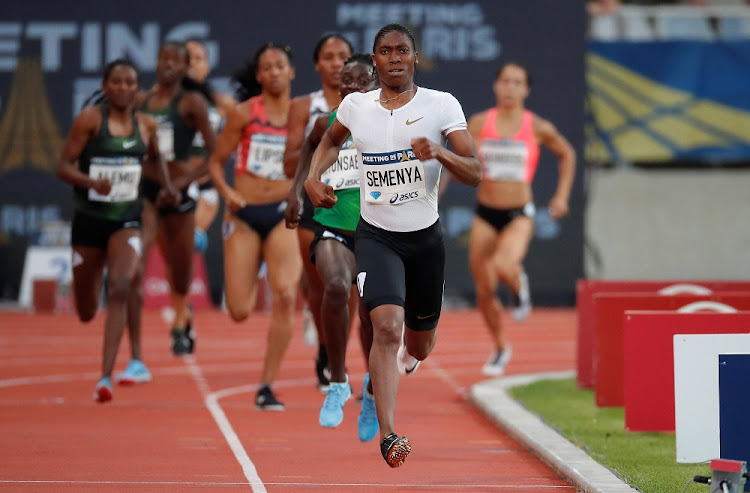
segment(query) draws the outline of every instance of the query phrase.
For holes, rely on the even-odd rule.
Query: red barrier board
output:
[[[750,293],[728,293],[716,292],[710,295],[697,296],[693,295],[662,296],[642,293],[601,293],[594,296],[594,307],[596,331],[594,354],[595,386],[596,404],[601,407],[624,406],[624,319],[626,310],[649,310],[674,311],[691,303],[702,301],[712,301],[726,304],[739,310],[750,310]]]
[[[169,283],[166,278],[166,265],[158,248],[151,248],[147,259],[143,283],[145,309],[158,309],[172,305]],[[190,286],[189,299],[194,309],[204,309],[212,306],[209,295],[209,289],[203,255],[195,253],[193,260],[193,279]]]
[[[746,333],[750,332],[750,312],[724,313],[699,312],[694,313],[626,311],[624,317],[624,374],[625,428],[630,431],[675,431],[675,421],[674,360],[673,339],[674,334],[707,334]]]
[[[577,346],[577,385],[582,388],[595,388],[595,379],[593,361],[595,332],[593,298],[594,294],[609,292],[656,293],[661,290],[689,286],[707,289],[713,291],[736,292],[750,291],[750,281],[728,280],[595,280],[579,279],[577,284],[576,308],[578,319]]]

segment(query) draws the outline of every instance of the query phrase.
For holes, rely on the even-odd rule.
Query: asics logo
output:
[[[136,141],[125,141],[127,142],[123,142],[122,146],[124,149],[128,149],[136,145]]]
[[[407,124],[405,125],[411,125],[424,118],[425,117],[421,117],[414,120],[409,120],[407,119],[405,123]]]

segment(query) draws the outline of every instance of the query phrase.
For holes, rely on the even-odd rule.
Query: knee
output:
[[[275,306],[283,310],[290,309],[294,307],[296,300],[296,285],[294,286],[285,286],[281,288],[272,291],[273,302]]]
[[[480,304],[491,302],[495,299],[496,293],[494,287],[488,284],[482,283],[476,285],[475,291],[477,299],[477,303]]]
[[[395,319],[379,320],[376,328],[374,326],[374,338],[382,345],[390,346],[394,347],[394,350],[400,345],[402,337],[403,328],[403,324]]]
[[[324,289],[323,302],[326,305],[332,305],[339,306],[347,303],[350,292],[351,282],[342,276],[337,276],[326,281]]]
[[[227,309],[232,320],[236,322],[241,322],[245,320],[249,317],[251,310],[249,306],[234,306],[228,302]]]
[[[107,298],[109,303],[125,303],[127,299],[132,283],[132,278],[125,276],[120,276],[116,277],[109,277],[107,287]]]
[[[512,280],[513,278],[518,276],[519,269],[517,265],[513,263],[506,261],[501,261],[496,264],[495,271],[498,277],[502,282],[506,284]]]

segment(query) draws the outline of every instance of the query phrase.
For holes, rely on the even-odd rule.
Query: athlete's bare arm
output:
[[[97,106],[88,106],[74,120],[69,136],[64,146],[57,164],[57,174],[60,179],[76,187],[83,188],[91,188],[101,195],[108,195],[111,189],[111,181],[104,179],[94,179],[79,170],[75,163],[79,158],[89,140],[95,136],[102,123],[101,109]]]
[[[328,126],[328,115],[318,117],[312,130],[305,140],[302,146],[299,157],[299,161],[295,171],[291,189],[287,201],[287,207],[285,213],[285,219],[286,227],[290,229],[296,228],[299,222],[299,217],[301,193],[305,181],[308,175],[313,154]]]
[[[304,132],[310,116],[310,95],[305,95],[293,99],[290,105],[287,124],[287,137],[285,150],[283,159],[284,171],[287,177],[292,178],[294,177],[302,145],[305,137]]]
[[[334,163],[338,158],[338,154],[341,147],[351,135],[350,130],[335,119],[331,126],[327,129],[322,138],[313,155],[310,170],[307,178],[305,181],[305,188],[313,204],[317,207],[331,208],[335,205],[337,198],[334,193],[333,187],[324,183],[320,179],[322,173]]]
[[[447,137],[453,151],[435,143],[424,137],[415,138],[411,140],[411,145],[418,159],[422,161],[430,159],[437,159],[457,180],[466,185],[476,187],[482,180],[481,167],[475,151],[474,141],[468,130],[463,129],[451,132]]]
[[[209,153],[212,152],[216,144],[216,136],[211,126],[208,110],[208,104],[204,96],[198,92],[190,91],[185,94],[180,101],[179,108],[180,116],[184,118],[196,131],[201,133],[204,141],[204,147]],[[175,187],[179,189],[185,188],[192,182],[202,177],[208,173],[208,161],[206,158],[201,164],[193,168],[188,172],[177,178],[174,182]]]
[[[249,113],[249,107],[245,102],[236,106],[228,115],[226,123],[218,138],[215,149],[209,158],[209,172],[212,180],[229,209],[234,212],[246,205],[245,201],[239,193],[227,184],[225,179],[224,164],[235,150],[241,139],[243,130],[248,121]]]
[[[564,217],[569,212],[569,199],[575,175],[576,157],[575,150],[565,137],[560,134],[552,123],[544,119],[534,115],[533,130],[538,140],[559,158],[559,175],[557,188],[549,203],[550,214],[555,220]]]

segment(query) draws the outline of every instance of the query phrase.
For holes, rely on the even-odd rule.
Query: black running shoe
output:
[[[405,461],[411,450],[411,445],[407,437],[398,437],[395,433],[391,433],[383,439],[380,445],[381,453],[383,457],[390,467],[395,468],[400,467]]]
[[[284,411],[285,407],[283,403],[277,399],[270,387],[268,385],[264,385],[259,388],[255,400],[256,409],[266,411]]]
[[[186,334],[186,331],[173,328],[171,332],[172,342],[172,351],[175,356],[180,356],[188,354],[191,352],[191,344],[189,339]]]

